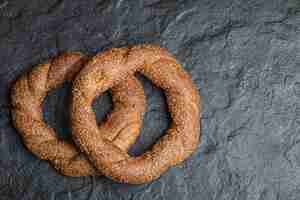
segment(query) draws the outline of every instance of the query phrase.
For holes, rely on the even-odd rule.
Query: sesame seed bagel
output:
[[[167,50],[155,45],[139,45],[127,48],[114,48],[99,54],[92,58],[84,68],[80,71],[73,84],[73,99],[71,107],[71,114],[72,132],[75,142],[86,154],[93,163],[96,168],[108,177],[119,182],[124,182],[134,184],[139,184],[149,182],[157,178],[171,167],[187,159],[196,149],[199,143],[200,134],[201,100],[197,90],[190,77],[172,55]],[[141,155],[136,157],[132,157],[125,151],[117,145],[106,138],[96,126],[96,118],[91,106],[95,97],[118,84],[122,84],[128,77],[132,76],[135,72],[139,72],[148,78],[157,86],[164,89],[170,114],[172,118],[172,122],[166,133],[152,148]]]
[[[15,83],[12,89],[11,95],[12,103],[12,114],[14,125],[19,132],[27,148],[40,159],[47,160],[59,171],[63,174],[69,176],[80,176],[99,175],[101,174],[91,163],[84,154],[82,154],[72,141],[63,140],[59,138],[55,131],[44,122],[42,108],[43,101],[49,91],[58,87],[66,81],[72,81],[75,76],[86,63],[89,58],[79,53],[64,53],[45,64],[41,64],[36,66],[28,73],[23,74]],[[142,123],[145,110],[145,98],[142,85],[135,77],[131,76],[120,84],[111,87],[111,91],[114,108],[105,121],[100,123],[99,127],[96,123],[89,129],[99,131],[106,140],[112,143],[124,152],[134,143],[138,135]]]

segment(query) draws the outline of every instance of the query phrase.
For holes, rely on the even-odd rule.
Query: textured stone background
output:
[[[174,1],[170,0],[132,1],[119,0],[112,3],[107,0],[0,0],[0,157],[0,199],[49,199],[53,200],[80,199],[100,200],[109,199],[154,199],[249,200],[300,200],[300,0],[186,0]],[[10,119],[8,94],[12,83],[17,77],[33,65],[44,61],[60,52],[77,50],[89,54],[94,54],[108,48],[144,42],[156,42],[169,49],[189,73],[201,92],[204,104],[202,142],[197,151],[188,161],[171,169],[158,180],[148,184],[137,186],[116,183],[104,177],[94,177],[72,178],[64,177],[55,172],[49,164],[34,157],[24,146],[17,132],[12,126]],[[170,119],[167,110],[163,92],[142,77],[149,105],[142,132],[138,142],[130,151],[134,154],[139,154],[151,146],[166,130]],[[62,135],[68,137],[70,133],[68,123],[68,100],[70,85],[65,86],[52,92],[46,99],[44,113],[46,121]],[[98,98],[94,106],[99,120],[112,108],[110,96],[106,94]]]

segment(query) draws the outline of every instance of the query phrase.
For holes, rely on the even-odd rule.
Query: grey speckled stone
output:
[[[39,0],[22,1],[14,0],[0,0],[0,142],[0,199],[64,199],[131,199],[135,200],[144,199],[261,200],[296,200],[300,198],[300,10],[300,0],[201,0],[197,1],[187,0],[174,1],[170,0],[125,1],[91,0],[84,1],[68,0],[43,1]],[[191,75],[203,98],[204,108],[202,123],[202,142],[197,151],[191,158],[182,164],[171,169],[158,180],[151,183],[137,186],[116,183],[104,177],[67,178],[59,175],[49,164],[34,157],[24,146],[17,132],[12,126],[9,113],[9,90],[14,80],[33,65],[45,61],[60,52],[77,50],[91,55],[109,48],[147,42],[156,42],[169,49]],[[143,77],[140,77],[144,84],[148,102],[148,108],[141,136],[131,150],[132,155],[140,154],[150,147],[166,130],[170,119],[162,91],[155,87]],[[62,135],[69,137],[68,112],[70,85],[66,84],[63,88],[52,91],[45,101],[44,114],[46,121]],[[96,99],[94,105],[99,121],[112,107],[108,93]]]

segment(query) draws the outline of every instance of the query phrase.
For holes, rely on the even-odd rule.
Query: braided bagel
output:
[[[201,100],[197,90],[189,76],[176,61],[176,59],[166,50],[158,46],[152,45],[139,45],[129,48],[115,48],[99,54],[92,58],[78,75],[73,84],[73,99],[71,107],[71,115],[72,133],[77,144],[86,154],[93,163],[96,168],[108,177],[119,182],[124,182],[134,184],[139,184],[148,182],[156,179],[170,167],[179,163],[186,159],[194,152],[198,145],[200,136]],[[164,90],[166,95],[169,111],[173,120],[165,135],[149,150],[142,155],[136,157],[132,157],[125,151],[107,139],[96,126],[96,119],[91,106],[94,98],[108,89],[120,84],[136,72],[140,72],[148,78],[156,85]]]
[[[87,158],[80,153],[72,141],[61,140],[52,128],[47,125],[43,120],[42,107],[43,100],[49,91],[59,86],[65,81],[71,81],[86,62],[88,58],[79,53],[65,53],[51,60],[49,63],[37,65],[31,72],[27,73],[20,77],[13,86],[11,95],[12,103],[12,114],[14,125],[21,135],[25,144],[30,151],[38,157],[44,160],[48,160],[55,168],[63,174],[69,176],[77,176],[100,175],[101,173],[91,164]],[[134,143],[139,133],[145,110],[145,98],[142,86],[137,79],[132,76],[120,84],[114,86],[111,91],[114,108],[112,112],[107,118],[107,120],[98,126],[96,125],[90,128],[93,130],[96,128],[102,133],[102,136],[124,151],[127,151],[131,144]]]

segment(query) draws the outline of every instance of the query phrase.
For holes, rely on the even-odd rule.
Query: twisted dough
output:
[[[79,176],[98,175],[100,174],[88,160],[88,159],[77,150],[71,141],[64,141],[60,140],[53,129],[48,126],[43,120],[42,107],[43,100],[49,91],[59,86],[65,81],[71,81],[77,73],[87,61],[88,58],[79,53],[66,53],[53,59],[48,64],[41,64],[37,66],[29,73],[25,74],[14,84],[11,95],[13,108],[12,113],[14,124],[19,131],[28,149],[38,157],[42,159],[47,160],[58,170],[63,174],[69,176]],[[105,122],[98,127],[96,124],[91,128],[99,130],[108,141],[110,141],[124,151],[127,151],[131,144],[134,143],[139,133],[145,110],[145,98],[142,86],[138,80],[133,77],[129,77],[126,81],[119,84],[112,88],[112,94],[114,109]]]
[[[72,131],[75,141],[99,170],[105,175],[117,181],[138,184],[148,182],[157,178],[171,166],[180,163],[188,157],[194,152],[198,145],[200,133],[200,120],[201,114],[200,101],[200,97],[197,90],[189,76],[166,50],[154,45],[142,45],[129,48],[122,48],[112,49],[103,53],[96,55],[79,74],[76,78],[73,84],[73,102],[71,107]],[[173,120],[171,125],[166,134],[153,147],[153,148],[142,155],[137,157],[131,157],[123,150],[105,138],[103,134],[97,129],[95,117],[91,107],[92,102],[95,97],[110,88],[123,82],[130,75],[138,71],[150,79],[156,85],[162,88],[165,92],[170,113]]]

